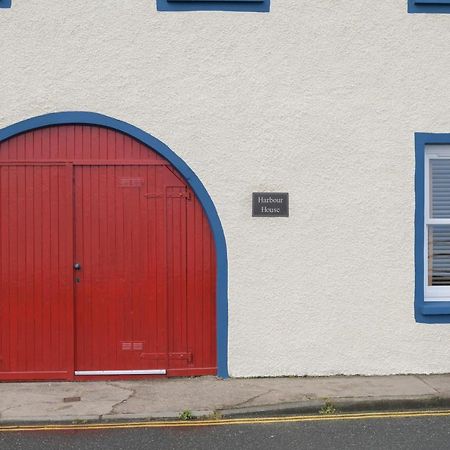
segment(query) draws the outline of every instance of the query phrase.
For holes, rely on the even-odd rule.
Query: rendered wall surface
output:
[[[134,124],[166,143],[198,174],[216,205],[227,239],[229,263],[229,368],[231,376],[363,374],[450,372],[450,325],[417,324],[414,319],[414,131],[450,132],[450,90],[447,83],[450,71],[450,15],[407,14],[407,0],[272,1],[270,13],[231,13],[223,12],[157,13],[154,0],[76,2],[67,0],[14,0],[11,9],[0,10],[0,127],[47,112],[77,110],[99,112]],[[290,193],[290,218],[251,218],[251,192],[278,191]]]

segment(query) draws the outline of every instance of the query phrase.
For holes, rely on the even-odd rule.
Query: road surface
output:
[[[20,449],[65,450],[75,449],[79,450],[114,449],[129,450],[162,449],[166,450],[175,449],[217,450],[228,449],[318,449],[322,450],[331,449],[377,449],[441,449],[450,448],[450,411],[431,412],[350,414],[333,416],[310,416],[282,417],[270,419],[236,419],[220,421],[214,421],[166,423],[156,422],[129,424],[99,424],[21,428],[0,427],[0,450]]]

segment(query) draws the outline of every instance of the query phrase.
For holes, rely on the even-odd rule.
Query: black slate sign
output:
[[[289,217],[289,193],[271,192],[256,192],[252,194],[252,217]]]

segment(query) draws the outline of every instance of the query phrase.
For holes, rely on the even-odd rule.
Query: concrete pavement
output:
[[[231,379],[223,380],[212,377],[177,379],[152,379],[140,381],[123,381],[28,383],[0,383],[0,423],[65,422],[76,422],[106,420],[134,420],[178,417],[185,410],[197,417],[218,415],[229,416],[240,415],[294,413],[317,413],[327,403],[339,411],[382,409],[450,407],[450,374],[440,375],[411,375],[362,377],[358,376]]]

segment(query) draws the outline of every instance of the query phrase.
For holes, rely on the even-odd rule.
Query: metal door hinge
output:
[[[192,363],[193,359],[193,357],[192,352],[172,352],[167,354],[165,353],[141,353],[140,357],[143,359],[147,359],[154,360],[164,359],[168,357],[169,360],[185,360],[189,363]]]
[[[167,195],[167,198],[185,198],[188,200],[192,200],[192,195],[190,191],[188,190],[184,190],[186,191],[181,191],[176,193],[172,193]]]

